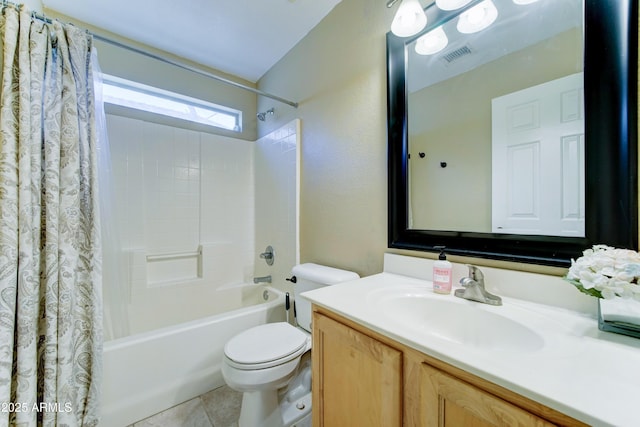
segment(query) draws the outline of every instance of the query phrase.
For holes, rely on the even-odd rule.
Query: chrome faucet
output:
[[[459,281],[463,288],[455,290],[454,295],[461,298],[483,303],[493,305],[502,305],[502,301],[500,297],[492,294],[486,291],[485,287],[483,274],[478,267],[471,265],[466,265],[469,269],[469,277],[464,277]]]
[[[270,275],[266,276],[260,277],[254,277],[253,280],[254,284],[265,283],[272,283],[272,276]]]

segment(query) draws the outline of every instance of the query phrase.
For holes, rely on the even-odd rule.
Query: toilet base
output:
[[[267,392],[245,392],[243,395],[240,417],[238,423],[239,427],[311,427],[311,394],[310,392],[294,401],[283,401],[279,403],[277,397],[277,393]]]
[[[295,378],[289,384],[287,388],[280,391],[283,393],[280,399],[280,406],[284,427],[311,427],[311,407],[312,403],[311,386],[311,353],[309,352],[302,356]]]
[[[278,390],[244,391],[239,422],[239,427],[311,427],[311,407],[312,403],[311,390],[311,353],[307,352],[302,357],[299,365],[293,374],[293,378],[286,387]]]
[[[252,392],[244,392],[242,400],[240,416],[238,423],[240,427],[283,427],[282,420],[278,399],[277,391],[256,391]]]
[[[285,401],[281,403],[280,407],[284,427],[312,427],[311,412],[311,394],[310,392],[305,395],[292,402]]]

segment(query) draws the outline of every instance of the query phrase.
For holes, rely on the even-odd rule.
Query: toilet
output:
[[[306,263],[295,266],[292,270],[294,286],[295,310],[298,328],[286,322],[270,323],[251,328],[231,338],[225,345],[222,369],[223,378],[229,387],[243,393],[239,427],[311,427],[311,304],[298,296],[303,292],[360,278],[357,273],[311,263]]]

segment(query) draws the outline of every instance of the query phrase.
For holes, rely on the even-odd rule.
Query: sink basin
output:
[[[449,296],[436,295],[429,291],[415,292],[394,290],[369,296],[372,303],[377,305],[381,313],[390,321],[421,335],[437,338],[467,346],[490,350],[498,350],[532,352],[541,349],[544,345],[544,339],[532,329],[499,313],[510,311],[506,306],[494,307]]]

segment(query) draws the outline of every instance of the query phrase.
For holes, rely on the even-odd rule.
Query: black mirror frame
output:
[[[638,250],[638,171],[637,167],[638,83],[638,0],[585,0],[584,30],[585,34],[584,77],[586,176],[586,238],[575,238],[409,229],[408,224],[408,137],[405,45],[413,39],[400,38],[389,32],[387,36],[388,212],[388,247],[393,248],[436,252],[434,246],[445,245],[449,254],[562,267],[569,266],[572,258],[580,256],[583,250],[595,244],[606,244],[616,247]],[[445,19],[433,6],[426,10],[433,28]]]

